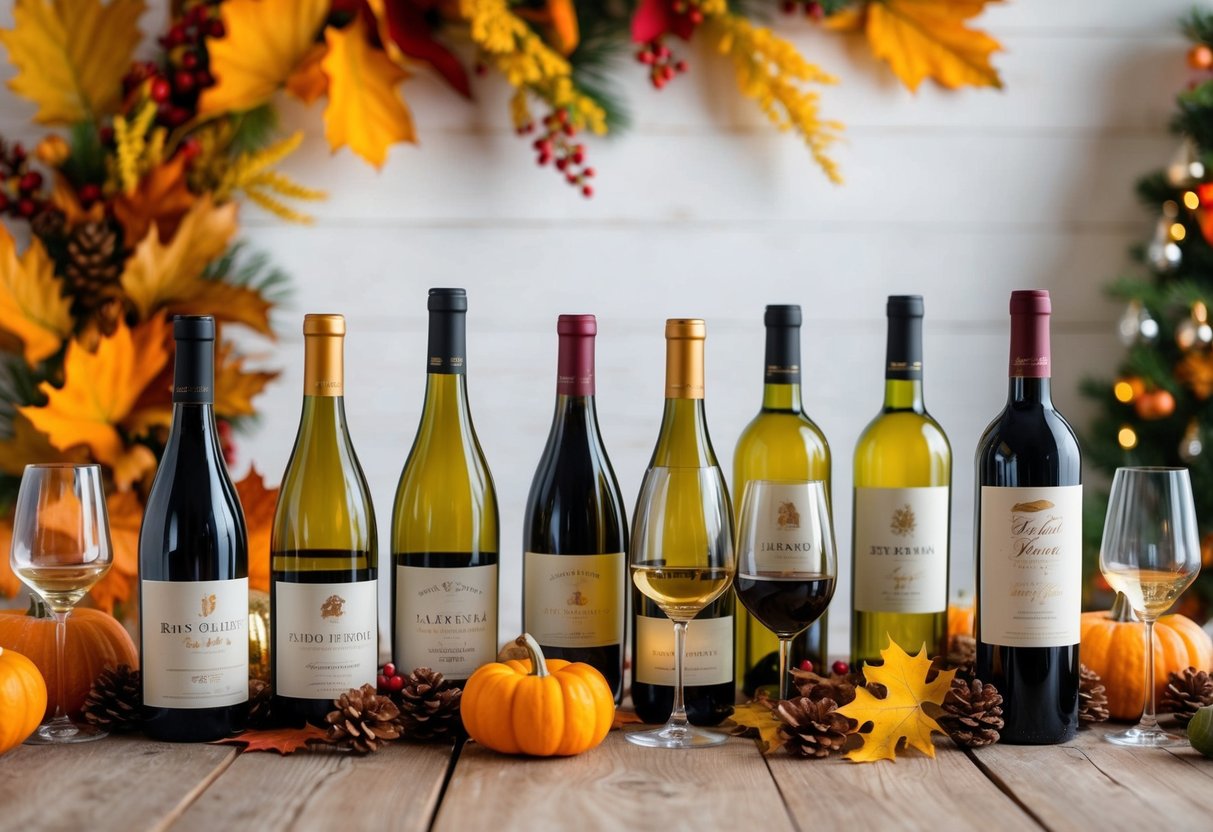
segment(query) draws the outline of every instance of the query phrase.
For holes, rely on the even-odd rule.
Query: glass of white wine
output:
[[[22,581],[40,596],[49,608],[56,622],[56,678],[62,679],[68,616],[73,608],[108,571],[112,562],[112,548],[101,470],[99,465],[37,464],[25,466],[17,499],[10,557],[13,570]],[[63,707],[64,685],[57,685],[57,698],[54,716],[25,741],[30,744],[61,744],[96,740],[106,733],[92,725],[72,723]]]
[[[1187,744],[1184,738],[1158,727],[1155,712],[1154,623],[1196,578],[1201,567],[1201,553],[1189,473],[1186,468],[1130,467],[1117,469],[1113,478],[1100,553],[1100,569],[1111,587],[1126,596],[1136,615],[1145,622],[1145,705],[1139,724],[1125,731],[1104,736],[1111,743],[1138,747],[1161,747]]]
[[[637,506],[630,551],[631,576],[639,591],[649,598],[674,622],[675,682],[673,707],[668,722],[660,729],[627,733],[626,738],[633,743],[649,747],[688,748],[716,745],[726,741],[728,736],[690,726],[685,709],[683,685],[686,634],[690,621],[709,604],[730,589],[735,572],[732,513],[726,486],[719,467],[652,467],[646,473]]]

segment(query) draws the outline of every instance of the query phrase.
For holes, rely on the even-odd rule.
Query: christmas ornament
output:
[[[1117,441],[1121,449],[1126,451],[1131,450],[1136,447],[1138,443],[1138,439],[1136,431],[1129,425],[1122,425],[1117,434]]]
[[[400,737],[402,732],[399,721],[400,711],[390,698],[378,695],[373,686],[366,684],[359,689],[352,689],[334,700],[335,709],[325,717],[329,727],[326,742],[348,748],[359,754],[367,754],[379,750],[383,745]]]
[[[1183,188],[1198,182],[1204,177],[1204,166],[1200,159],[1199,152],[1193,140],[1185,136],[1166,170],[1167,182],[1175,188]]]
[[[782,723],[780,730],[784,738],[784,745],[791,754],[802,757],[823,758],[842,750],[846,743],[848,736],[858,728],[858,722],[840,713],[836,702],[828,697],[815,701],[807,697],[798,697],[791,700],[780,701],[773,711]]]
[[[1180,672],[1169,673],[1168,681],[1158,706],[1161,712],[1172,713],[1181,725],[1187,725],[1192,719],[1199,708],[1213,704],[1213,680],[1206,671],[1190,667]]]
[[[270,626],[270,601],[268,592],[254,589],[249,592],[248,638],[249,642],[249,677],[267,683],[270,679],[270,653],[272,645]]]
[[[1205,351],[1190,351],[1183,356],[1176,366],[1174,372],[1176,378],[1189,387],[1195,396],[1203,401],[1213,396],[1213,354]]]
[[[1202,565],[1202,569],[1213,568],[1213,531],[1203,537],[1201,543]]]
[[[1182,252],[1172,235],[1172,221],[1164,217],[1160,217],[1156,225],[1156,229],[1146,250],[1146,259],[1150,266],[1159,272],[1170,272],[1179,266],[1182,261]]]
[[[272,727],[273,721],[272,709],[273,697],[273,689],[268,682],[251,677],[249,681],[248,712],[248,724],[251,729],[264,729]]]
[[[139,726],[141,717],[142,691],[140,673],[124,663],[116,667],[108,666],[102,670],[93,684],[85,700],[82,711],[87,722],[110,732],[136,730]]]
[[[1143,380],[1138,377],[1125,377],[1117,381],[1114,386],[1113,390],[1115,398],[1120,402],[1125,404],[1130,403],[1136,398],[1145,392],[1145,385]]]
[[[1189,66],[1194,69],[1201,70],[1208,70],[1213,67],[1213,50],[1207,44],[1199,43],[1192,46],[1188,52],[1187,59]]]
[[[1199,347],[1208,347],[1213,341],[1213,327],[1209,324],[1207,307],[1203,302],[1197,301],[1192,305],[1189,316],[1179,323],[1176,328],[1176,340],[1179,347],[1184,351]]]
[[[1151,344],[1157,339],[1159,332],[1158,323],[1140,301],[1135,299],[1130,301],[1118,324],[1118,330],[1120,339],[1125,346],[1132,346],[1136,344]]]
[[[1156,420],[1169,417],[1174,412],[1176,404],[1174,396],[1168,391],[1163,388],[1147,393],[1138,398],[1135,404],[1135,409],[1139,417],[1146,420]]]
[[[406,677],[392,676],[390,680],[401,679],[403,683],[399,693],[400,723],[406,739],[420,741],[447,740],[455,737],[461,728],[460,709],[462,690],[445,679],[441,673],[427,668],[417,668]]]
[[[1079,708],[1078,715],[1080,726],[1085,726],[1109,720],[1108,702],[1106,688],[1100,677],[1085,664],[1080,664]]]
[[[1182,460],[1189,464],[1194,464],[1204,450],[1198,421],[1194,418],[1189,423],[1180,442],[1178,452]]]
[[[994,686],[975,679],[969,680],[953,679],[950,688],[943,701],[943,712],[936,721],[958,746],[968,748],[983,747],[999,741],[999,731],[1003,728],[1002,707],[1003,698]]]

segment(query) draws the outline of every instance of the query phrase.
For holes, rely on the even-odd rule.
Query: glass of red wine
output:
[[[788,659],[793,639],[810,626],[825,612],[833,596],[837,575],[837,556],[825,487],[822,481],[795,481],[755,480],[747,483],[738,520],[737,569],[734,586],[739,599],[755,618],[779,638],[779,699],[788,699],[789,678]]]

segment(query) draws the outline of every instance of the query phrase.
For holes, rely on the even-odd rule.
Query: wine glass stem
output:
[[[53,721],[65,720],[64,699],[66,685],[64,683],[65,647],[67,631],[67,619],[70,614],[70,609],[62,612],[54,611],[53,615],[56,623],[56,707]]]
[[[779,638],[779,677],[778,694],[780,700],[787,700],[789,691],[789,671],[788,666],[791,643],[791,639],[785,638]]]
[[[1154,729],[1157,725],[1155,710],[1155,667],[1153,647],[1153,636],[1154,618],[1147,618],[1144,623],[1146,664],[1145,679],[1146,692],[1144,709],[1139,724],[1139,728]]]
[[[686,633],[688,626],[688,621],[674,621],[675,649],[675,686],[673,707],[668,723],[670,727],[686,728],[688,721],[685,709],[683,679]]]

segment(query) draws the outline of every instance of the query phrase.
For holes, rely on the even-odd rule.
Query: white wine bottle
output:
[[[889,296],[886,307],[888,322],[884,402],[881,412],[863,431],[855,449],[852,554],[852,662],[857,666],[879,660],[889,638],[913,655],[925,646],[929,657],[946,656],[946,616],[949,572],[951,449],[944,431],[926,410],[923,400],[922,325],[924,306],[921,296]]]
[[[296,442],[280,488],[271,537],[271,674],[275,716],[290,723],[313,722],[321,725],[335,698],[349,689],[376,681],[378,662],[377,571],[376,523],[369,490],[348,432],[344,408],[343,347],[346,325],[342,315],[308,314],[304,320],[305,363],[303,408]]]
[[[495,659],[497,652],[499,514],[494,485],[472,423],[466,388],[466,292],[462,289],[431,289],[429,295],[429,341],[425,400],[420,425],[397,488],[392,524],[393,582],[393,655],[398,668],[430,667],[460,684],[479,666]]]
[[[761,410],[740,435],[734,454],[733,496],[737,513],[749,480],[824,481],[829,500],[831,477],[831,451],[823,433],[803,410],[801,390],[800,333],[802,314],[798,305],[768,305],[765,311],[766,341],[763,400]],[[753,617],[740,602],[736,601],[737,676],[745,693],[753,696],[759,687],[779,686],[779,642],[777,637]],[[791,658],[793,668],[808,659],[821,673],[827,656],[828,613],[823,613],[818,620],[793,640]]]

